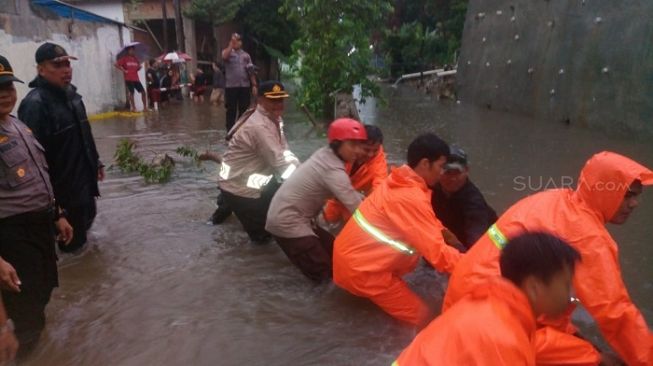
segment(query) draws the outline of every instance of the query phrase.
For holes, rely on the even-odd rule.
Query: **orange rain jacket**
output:
[[[508,366],[535,365],[535,352],[532,341],[536,328],[536,322],[528,299],[520,289],[506,279],[494,278],[477,287],[449,310],[431,322],[400,355],[392,366],[422,366],[467,365]]]
[[[522,231],[548,231],[562,238],[581,253],[583,259],[576,267],[573,283],[578,298],[597,323],[605,339],[629,366],[653,365],[653,335],[641,313],[631,301],[622,279],[618,257],[618,247],[604,226],[618,210],[630,185],[639,178],[643,185],[653,185],[653,172],[628,158],[611,152],[601,152],[589,159],[581,173],[577,190],[561,189],[545,191],[526,198],[513,205],[478,241],[459,263],[450,280],[443,306],[445,311],[488,276],[499,275],[500,243]],[[538,331],[536,338],[538,364],[597,364],[599,355],[588,342],[582,342],[584,349],[569,347],[570,343],[578,342],[579,338],[569,336],[576,331],[571,322],[571,309],[564,317],[557,319],[538,319],[540,324],[555,327],[558,335],[552,330]]]
[[[384,151],[381,145],[376,155],[366,163],[362,164],[354,174],[350,175],[351,183],[354,189],[368,196],[374,188],[381,184],[388,175],[388,168]],[[340,220],[346,222],[351,216],[350,211],[336,199],[330,199],[327,202],[323,212],[324,218],[327,222],[336,222]],[[345,168],[347,174],[351,174],[353,163],[346,163]]]
[[[334,242],[333,267],[334,283],[356,295],[369,298],[387,312],[396,318],[416,325],[426,321],[430,312],[423,300],[410,289],[401,277],[414,270],[421,255],[439,271],[450,273],[462,255],[458,250],[445,244],[442,234],[443,226],[436,217],[431,206],[431,191],[420,177],[407,164],[393,170],[389,177],[363,201]]]

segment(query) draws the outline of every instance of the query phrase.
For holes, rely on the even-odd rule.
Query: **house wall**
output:
[[[111,110],[125,102],[125,90],[122,76],[112,67],[116,54],[121,48],[120,26],[110,24],[87,22],[71,19],[63,19],[38,7],[31,8],[29,0],[19,0],[17,13],[4,13],[0,9],[0,52],[10,60],[16,75],[27,84],[16,83],[20,101],[29,91],[27,83],[36,76],[36,63],[34,57],[36,49],[46,41],[57,43],[66,49],[69,54],[79,57],[79,61],[73,61],[73,82],[82,96],[89,115]]]

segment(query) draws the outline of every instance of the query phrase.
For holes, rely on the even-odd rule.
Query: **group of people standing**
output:
[[[37,76],[28,84],[31,90],[20,103],[17,118],[10,114],[17,103],[17,95],[14,83],[22,83],[5,57],[0,55],[0,284],[4,309],[0,309],[0,362],[13,358],[17,347],[13,333],[20,343],[19,356],[25,355],[34,347],[45,325],[45,308],[49,301],[53,289],[58,286],[56,242],[62,253],[75,253],[80,251],[87,241],[87,232],[96,217],[96,199],[99,195],[98,182],[104,179],[104,166],[99,158],[82,98],[71,83],[73,69],[70,61],[78,59],[68,54],[61,46],[47,42],[36,49]]]
[[[577,189],[548,190],[520,200],[499,217],[469,178],[468,155],[458,146],[450,145],[431,132],[416,137],[407,147],[406,164],[387,170],[381,129],[347,118],[335,119],[327,128],[327,145],[316,150],[308,160],[300,163],[289,147],[283,129],[284,100],[289,97],[282,82],[267,81],[260,84],[255,108],[245,113],[228,132],[228,148],[220,160],[219,185],[222,195],[216,215],[221,223],[233,212],[254,244],[264,244],[273,239],[302,274],[316,283],[332,282],[352,294],[369,299],[393,317],[422,331],[399,356],[393,365],[621,365],[653,365],[653,335],[642,314],[632,302],[623,282],[618,257],[618,247],[604,225],[625,223],[637,205],[643,186],[653,185],[653,171],[624,156],[607,151],[592,155],[581,172]],[[439,272],[451,275],[441,313],[414,292],[402,277],[417,267],[421,259]],[[616,354],[599,348],[584,338],[571,322],[571,314],[579,301],[587,310]]]
[[[137,72],[143,67],[141,63],[135,54],[135,49],[133,46],[126,49],[126,54],[118,59],[114,66],[122,72],[124,77],[130,111],[135,113],[137,110],[134,101],[134,96],[135,92],[139,93],[141,97],[143,107],[151,110],[167,104],[171,98],[182,100],[181,87],[181,74],[178,66],[159,62],[155,59],[150,59],[147,63],[147,68],[145,73],[146,83],[146,88],[144,89]]]
[[[218,106],[224,104],[226,111],[226,120],[227,130],[232,128],[237,118],[243,114],[251,105],[251,96],[257,94],[258,81],[256,74],[256,68],[252,62],[251,56],[242,48],[242,36],[237,33],[233,33],[227,46],[221,53],[221,62],[211,62],[211,74],[207,74],[199,67],[190,78],[190,90],[194,101],[203,102],[207,90],[211,89],[210,102]],[[114,66],[122,72],[124,77],[130,111],[135,112],[134,93],[138,92],[141,96],[144,108],[155,109],[158,105],[167,103],[171,98],[182,99],[181,89],[182,85],[182,78],[178,64],[163,62],[152,59],[147,62],[146,76],[146,91],[141,83],[138,73],[142,65],[135,52],[135,45],[125,48],[125,54],[118,58]]]

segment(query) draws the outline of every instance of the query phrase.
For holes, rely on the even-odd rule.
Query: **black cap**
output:
[[[24,82],[14,76],[13,70],[8,60],[4,57],[0,55],[0,84],[11,82],[18,82],[22,83]]]
[[[453,143],[450,147],[450,153],[447,159],[447,163],[444,167],[445,171],[456,170],[460,171],[460,172],[464,171],[468,164],[467,155],[463,149]]]
[[[47,61],[51,60],[55,62],[66,60],[70,59],[77,60],[77,58],[73,56],[69,56],[64,48],[56,44],[46,42],[38,48],[35,54],[35,59],[37,64]]]
[[[269,99],[277,99],[286,98],[290,96],[286,91],[284,86],[281,82],[273,80],[266,81],[261,83],[258,89],[258,96],[262,96]]]

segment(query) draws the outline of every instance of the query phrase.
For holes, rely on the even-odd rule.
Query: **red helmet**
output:
[[[367,134],[363,125],[359,122],[353,119],[347,118],[340,118],[333,121],[329,126],[327,134],[328,142],[331,143],[335,141],[354,140],[367,140]]]

